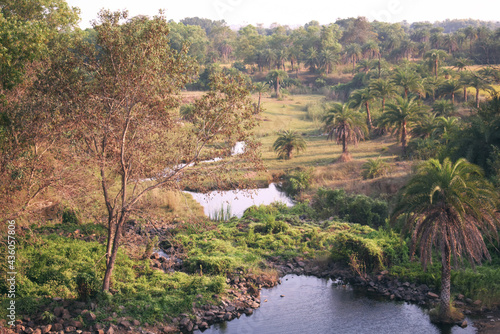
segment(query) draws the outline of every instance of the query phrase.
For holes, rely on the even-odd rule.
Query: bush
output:
[[[388,165],[384,160],[379,157],[375,159],[372,159],[368,161],[362,165],[362,175],[364,179],[370,179],[377,178],[377,177],[385,175],[387,171],[389,166]]]
[[[302,169],[298,169],[291,172],[284,177],[284,181],[282,183],[279,187],[279,189],[285,192],[289,196],[293,198],[300,194],[303,191],[308,189],[310,185],[312,177],[312,169],[308,169],[306,170]]]
[[[342,189],[336,189],[332,190],[320,188],[313,199],[312,206],[317,212],[319,217],[324,219],[335,216],[350,222],[364,225],[368,225],[376,228],[384,225],[388,215],[388,204],[386,201],[373,199],[364,195],[349,195]]]
[[[78,219],[76,210],[65,208],[62,214],[62,223],[65,224],[73,224],[71,225],[79,224],[79,219]]]
[[[75,278],[76,288],[80,300],[86,301],[95,296],[99,292],[100,288],[101,282],[95,273],[95,272],[89,271],[85,272],[79,272]]]
[[[335,238],[334,244],[332,249],[331,254],[333,260],[342,262],[345,264],[352,264],[351,261],[355,258],[357,263],[359,264],[367,270],[372,271],[382,268],[384,265],[383,249],[377,245],[374,240],[366,239],[350,233],[339,233]]]

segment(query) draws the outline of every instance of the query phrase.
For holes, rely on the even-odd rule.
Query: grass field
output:
[[[323,96],[317,95],[295,95],[286,97],[281,100],[274,98],[266,97],[262,98],[264,110],[259,127],[255,130],[255,134],[262,144],[261,150],[264,163],[268,171],[262,178],[278,175],[295,168],[313,168],[313,174],[312,192],[320,186],[333,188],[340,187],[353,192],[369,194],[394,192],[398,189],[408,174],[412,163],[406,162],[396,162],[401,149],[395,138],[386,135],[372,140],[361,141],[357,146],[350,145],[349,150],[354,160],[346,163],[337,161],[342,152],[342,148],[333,141],[327,140],[327,136],[322,133],[321,123],[307,119],[306,105],[313,103],[323,103]],[[280,130],[293,130],[302,134],[307,144],[307,150],[299,153],[289,160],[279,160],[272,147]],[[390,163],[390,173],[378,180],[363,180],[361,176],[361,166],[365,161],[380,157]],[[385,179],[385,185],[381,185],[381,179]]]

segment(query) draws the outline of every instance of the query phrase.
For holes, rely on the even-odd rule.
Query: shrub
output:
[[[76,210],[65,208],[62,214],[62,223],[65,224],[73,224],[71,225],[79,224],[79,219],[78,219]]]
[[[381,176],[385,175],[387,171],[389,166],[388,165],[384,160],[379,157],[375,159],[372,159],[368,161],[362,165],[362,175],[364,179],[372,179]]]
[[[384,262],[383,251],[381,247],[377,245],[374,240],[366,239],[350,233],[339,233],[335,238],[334,244],[332,249],[331,254],[333,260],[342,262],[346,264],[352,264],[352,260],[356,258],[356,263],[361,267],[366,268],[366,270],[371,271],[382,268]]]
[[[286,193],[289,197],[295,197],[303,191],[308,189],[310,185],[312,177],[312,169],[308,169],[306,170],[302,169],[298,169],[291,172],[285,176],[283,181],[279,188]]]
[[[80,300],[86,301],[93,297],[98,293],[100,288],[101,282],[95,273],[95,272],[89,271],[85,272],[79,272],[75,278],[76,288]]]
[[[313,199],[312,206],[317,212],[319,217],[324,219],[330,217],[335,216],[353,223],[375,227],[383,226],[388,216],[388,205],[386,201],[373,199],[364,195],[349,195],[342,189],[336,189],[332,190],[320,188]]]

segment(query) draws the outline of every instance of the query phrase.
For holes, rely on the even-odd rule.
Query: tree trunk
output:
[[[452,105],[456,104],[454,103],[455,101],[455,93],[453,92],[451,93]]]
[[[480,88],[476,87],[476,107],[479,108],[479,89]]]
[[[116,224],[116,228],[112,245],[113,245],[111,254],[108,262],[106,266],[105,276],[104,277],[102,290],[105,292],[109,291],[110,287],[110,283],[118,251],[122,228],[123,224],[126,219],[126,214],[122,213],[119,220]]]
[[[467,88],[468,87],[464,86],[464,102],[467,102],[468,99]]]
[[[438,60],[436,57],[435,64],[435,76],[437,80],[438,77]]]
[[[342,136],[342,151],[343,153],[347,153],[347,143],[346,136],[344,133]]]
[[[385,110],[385,104],[386,100],[385,95],[382,100],[382,112],[386,111]]]
[[[257,112],[260,112],[261,96],[261,92],[259,92],[258,103],[257,108]]]
[[[278,99],[280,96],[280,81],[278,76],[276,79],[276,93]]]
[[[369,130],[373,129],[372,128],[372,122],[371,113],[369,107],[369,103],[367,102],[365,103],[367,115],[367,125]]]
[[[441,321],[445,321],[451,319],[450,298],[451,275],[450,252],[449,246],[445,244],[443,248],[442,261],[442,272],[441,283],[440,306],[440,310],[439,317]]]
[[[406,150],[407,132],[407,125],[406,121],[403,121],[401,134],[402,150],[402,155],[405,156],[406,156]]]

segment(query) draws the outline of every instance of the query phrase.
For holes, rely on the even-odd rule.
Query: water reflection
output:
[[[278,190],[275,184],[271,183],[268,188],[244,190],[216,191],[206,194],[191,192],[185,192],[192,195],[194,199],[200,203],[204,208],[205,215],[212,216],[217,212],[229,210],[232,216],[241,217],[246,209],[253,205],[258,205],[262,204],[267,205],[276,202],[281,202],[289,206],[294,206],[292,200]]]
[[[272,289],[264,289],[261,294],[261,301],[267,300],[250,316],[244,315],[240,318],[229,322],[215,325],[202,333],[207,334],[217,333],[232,334],[274,334],[330,333],[353,334],[365,333],[376,334],[413,334],[417,333],[442,334],[455,334],[476,333],[475,329],[471,326],[464,329],[456,326],[445,328],[438,327],[430,323],[428,314],[416,305],[400,302],[381,301],[368,297],[364,294],[349,287],[335,285],[332,281],[313,277],[288,275],[284,277],[281,285]]]

